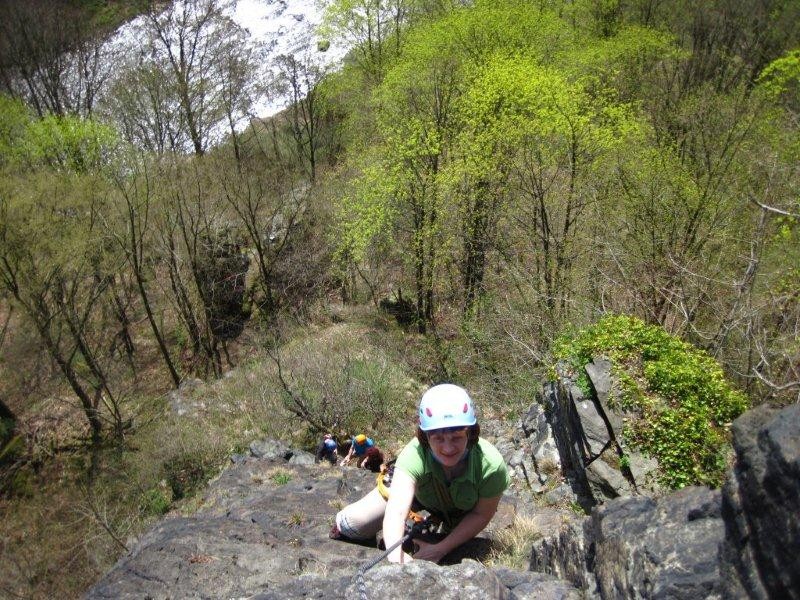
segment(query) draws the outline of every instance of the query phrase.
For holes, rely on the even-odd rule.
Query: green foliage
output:
[[[0,94],[0,166],[10,162],[17,151],[17,148],[26,135],[27,129],[33,118],[32,114],[22,101],[10,97],[4,94]]]
[[[636,318],[625,316],[606,316],[596,324],[575,334],[562,337],[555,343],[555,357],[569,363],[587,388],[588,383],[583,367],[595,357],[606,356],[611,360],[619,388],[609,403],[631,414],[623,433],[627,442],[658,460],[664,484],[676,489],[691,484],[721,485],[729,449],[728,434],[730,422],[747,409],[747,398],[727,382],[718,363],[706,353],[667,333],[660,327],[648,325]]]
[[[770,63],[760,74],[757,82],[764,91],[771,97],[776,98],[784,94],[792,92],[796,95],[800,92],[800,49],[795,49]]]
[[[15,165],[21,169],[48,167],[53,169],[75,173],[84,173],[95,170],[107,163],[118,143],[118,136],[113,128],[98,121],[82,117],[49,115],[39,119],[35,118],[22,102],[0,94],[0,164]]]
[[[619,467],[622,469],[630,469],[630,459],[628,455],[627,454],[623,454],[619,459]]]
[[[153,516],[158,517],[168,512],[171,503],[163,489],[157,487],[146,491],[142,495],[139,504],[139,510],[145,517],[149,517]]]
[[[337,258],[341,261],[354,261],[359,264],[371,253],[381,250],[390,244],[392,235],[391,224],[394,218],[396,209],[392,203],[394,188],[392,175],[380,165],[372,164],[364,166],[362,174],[353,181],[349,191],[339,201],[337,236]]]
[[[283,470],[278,470],[271,474],[270,478],[273,483],[278,486],[282,486],[288,484],[292,479],[292,475],[290,472]]]
[[[24,160],[35,166],[49,166],[53,168],[82,173],[99,168],[108,160],[117,140],[116,132],[110,127],[93,120],[74,117],[47,116],[30,124],[23,147],[19,150],[24,153]]]
[[[179,455],[167,460],[163,465],[163,474],[172,492],[173,500],[180,500],[191,496],[217,473],[219,468],[219,457],[207,452],[200,450]]]

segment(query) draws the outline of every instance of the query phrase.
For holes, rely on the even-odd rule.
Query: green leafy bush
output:
[[[659,327],[648,325],[633,316],[606,316],[593,326],[571,335],[565,336],[556,341],[554,355],[557,360],[565,361],[575,370],[579,386],[587,390],[590,386],[583,367],[595,357],[604,356],[611,360],[618,388],[609,400],[610,404],[630,413],[622,434],[628,444],[656,458],[660,465],[662,483],[672,488],[678,488],[693,484],[719,486],[723,478],[730,448],[728,434],[730,422],[747,408],[747,398],[727,382],[719,364],[708,354],[669,334]]]
[[[292,474],[290,471],[282,469],[277,469],[271,473],[270,478],[273,483],[278,486],[282,486],[288,484],[292,479]]]

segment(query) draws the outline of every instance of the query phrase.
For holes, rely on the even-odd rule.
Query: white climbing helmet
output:
[[[456,385],[450,384],[441,384],[432,387],[425,392],[421,399],[418,412],[419,418],[419,426],[422,431],[429,431],[437,429],[453,427],[463,427],[475,425],[477,421],[472,401],[466,390]]]

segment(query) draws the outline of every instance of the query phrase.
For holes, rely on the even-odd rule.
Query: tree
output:
[[[244,311],[244,279],[250,258],[242,254],[239,233],[223,202],[216,202],[219,193],[218,178],[211,160],[175,156],[172,160],[163,164],[162,183],[158,191],[161,198],[161,209],[157,225],[163,253],[169,265],[170,287],[180,315],[193,343],[195,368],[206,374],[210,367],[216,376],[222,375],[220,345],[228,360],[226,342],[239,335],[248,316]]]
[[[530,59],[499,57],[489,61],[465,93],[461,107],[464,123],[458,146],[459,162],[455,169],[461,183],[464,221],[464,273],[467,307],[473,302],[483,283],[487,249],[495,245],[491,230],[499,223],[502,233],[501,253],[512,271],[526,273],[540,311],[556,324],[565,315],[573,294],[573,270],[581,255],[578,237],[585,229],[584,219],[602,197],[601,183],[608,158],[637,127],[630,107],[614,102],[611,95],[589,90],[590,81],[568,79],[562,73]]]
[[[0,282],[19,307],[80,401],[95,441],[100,440],[104,419],[110,418],[115,432],[122,435],[121,397],[112,387],[111,376],[115,367],[109,359],[102,330],[109,325],[102,309],[108,301],[107,292],[117,270],[116,256],[107,252],[107,241],[100,226],[107,198],[104,182],[97,174],[115,150],[117,138],[113,130],[90,119],[50,116],[37,120],[24,111],[15,110],[11,110],[4,119],[4,153],[0,159],[5,168],[0,182],[4,187],[2,203]]]
[[[108,95],[103,99],[102,112],[115,122],[125,140],[134,146],[150,153],[163,154],[169,151],[176,152],[181,151],[187,145],[188,137],[182,125],[182,119],[179,106],[174,100],[170,83],[159,64],[151,62],[142,62],[141,64],[125,65],[111,84]]]
[[[147,147],[162,149],[166,147],[183,149],[184,142],[197,155],[203,155],[211,142],[220,139],[226,129],[235,132],[240,120],[247,116],[254,99],[252,92],[260,56],[249,39],[249,33],[226,15],[230,0],[187,0],[179,3],[171,3],[162,11],[153,4],[146,14],[139,34],[142,41],[139,55],[131,57],[126,68],[122,69],[113,86],[115,93],[109,102],[109,109],[123,125],[121,129],[127,133],[132,141],[144,141]]]
[[[331,0],[325,4],[323,23],[323,33],[343,39],[348,47],[354,48],[357,63],[374,83],[379,82],[384,74],[385,64],[384,54],[389,50],[386,46],[386,40],[395,35],[396,47],[400,45],[400,23],[406,3],[401,0]]]
[[[102,237],[99,233],[99,214],[103,197],[90,193],[94,184],[91,178],[74,179],[72,174],[56,175],[44,172],[39,174],[6,182],[0,222],[0,282],[21,308],[64,377],[80,401],[94,441],[99,441],[103,428],[102,406],[108,409],[117,432],[121,432],[122,419],[116,395],[112,389],[102,351],[104,323],[98,322],[96,309],[107,287],[107,280],[101,275],[99,282],[96,273],[112,272],[114,268],[100,266],[104,262]]]
[[[50,113],[58,115],[90,115],[111,74],[114,54],[114,49],[107,45],[99,34],[87,27],[88,21],[83,13],[70,2],[63,0],[48,2],[41,0],[8,0],[0,9],[0,81],[7,92],[26,100],[40,117]]]
[[[281,82],[288,91],[289,124],[299,160],[308,166],[309,177],[313,183],[316,177],[318,153],[322,138],[320,131],[325,111],[325,100],[322,93],[320,84],[326,73],[325,68],[313,62],[309,55],[299,58],[295,55],[284,55],[277,58]]]
[[[132,155],[120,165],[120,170],[112,176],[119,195],[119,202],[114,204],[119,213],[108,217],[107,227],[129,266],[150,327],[172,382],[176,389],[180,384],[181,378],[172,358],[161,327],[156,317],[156,310],[151,301],[151,295],[147,283],[151,275],[148,271],[149,262],[148,251],[151,243],[148,238],[152,225],[154,206],[154,181],[147,159]]]
[[[241,173],[233,174],[223,162],[214,166],[218,173],[224,199],[230,209],[237,216],[239,230],[243,231],[247,247],[252,253],[258,273],[257,284],[262,289],[256,302],[265,315],[269,315],[279,307],[280,301],[275,285],[277,266],[283,254],[289,250],[290,240],[304,211],[304,204],[300,196],[304,190],[296,188],[287,171],[281,168],[265,169],[260,165],[244,164]]]

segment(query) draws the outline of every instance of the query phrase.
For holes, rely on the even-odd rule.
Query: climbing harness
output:
[[[381,496],[388,501],[389,495],[389,490],[394,470],[394,460],[389,464],[381,465],[380,471],[377,476],[376,479],[377,488]]]
[[[399,546],[410,540],[414,537],[426,533],[432,525],[428,518],[412,511],[410,511],[405,523],[405,534],[401,539],[385,550],[382,554],[366,563],[359,568],[355,578],[360,600],[368,600],[366,585],[364,578],[366,572],[385,558],[394,550]]]

